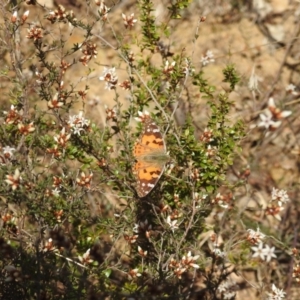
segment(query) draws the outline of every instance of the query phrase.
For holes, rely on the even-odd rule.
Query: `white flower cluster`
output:
[[[72,133],[76,135],[80,135],[81,133],[81,131],[85,131],[88,126],[89,128],[90,122],[90,120],[84,118],[83,116],[83,112],[81,110],[80,113],[77,115],[70,116],[69,119],[68,123],[71,129]]]

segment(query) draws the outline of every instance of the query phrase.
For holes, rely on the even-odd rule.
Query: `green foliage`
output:
[[[183,16],[181,14],[183,9],[187,8],[192,1],[190,0],[176,0],[174,4],[173,2],[168,8],[171,14],[170,18],[171,17],[173,19],[179,19]]]
[[[141,15],[140,16],[140,20],[143,24],[142,25],[142,43],[141,50],[147,49],[153,52],[154,52],[155,49],[160,38],[155,23],[155,18],[152,14],[154,10],[152,1],[148,0],[139,0],[140,11]]]
[[[234,66],[235,65],[228,65],[223,71],[224,77],[225,77],[223,81],[226,82],[228,82],[230,85],[231,90],[235,90],[234,89],[236,85],[240,80],[240,77],[237,72]]]

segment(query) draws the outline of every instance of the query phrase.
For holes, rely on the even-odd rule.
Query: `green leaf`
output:
[[[112,270],[110,269],[106,269],[102,272],[105,276],[105,277],[109,278],[112,272]]]

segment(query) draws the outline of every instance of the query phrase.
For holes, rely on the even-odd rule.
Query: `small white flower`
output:
[[[17,21],[18,14],[17,11],[14,11],[12,16],[11,17],[11,22],[14,23]]]
[[[208,195],[205,194],[200,197],[199,193],[196,192],[192,194],[192,198],[194,202],[195,201],[197,205],[196,206],[197,209],[201,208],[203,205],[204,200],[206,199]]]
[[[70,125],[72,133],[75,134],[80,135],[81,133],[81,131],[85,131],[86,127],[88,127],[90,124],[90,120],[84,118],[83,115],[83,111],[79,111],[81,112],[77,115],[69,116],[69,119],[68,124]]]
[[[81,135],[81,131],[83,131],[83,128],[76,126],[72,128],[72,132],[75,136],[76,135],[80,136]]]
[[[13,112],[15,112],[15,109],[14,105],[11,105],[10,111],[11,110]],[[9,113],[7,111],[3,111],[3,114],[7,115]]]
[[[183,256],[181,262],[181,263],[183,266],[192,267],[196,269],[200,268],[199,265],[194,263],[199,257],[199,255],[193,256],[191,255],[191,251],[189,251],[188,254]]]
[[[280,117],[283,118],[285,118],[291,115],[292,113],[292,111],[283,111],[280,113]]]
[[[255,231],[251,229],[246,230],[248,231],[247,240],[255,244],[260,243],[258,242],[262,242],[262,241],[265,237],[265,236],[261,231],[260,233],[260,228],[258,227],[256,231]]]
[[[139,231],[139,224],[137,224],[135,223],[133,230],[133,232],[138,233]]]
[[[4,146],[6,147],[3,147],[2,151],[5,156],[12,157],[13,155],[13,151],[16,151],[16,149],[12,147],[8,146]]]
[[[133,12],[130,16],[126,16],[126,15],[122,13],[122,17],[124,22],[125,27],[131,29],[137,21],[137,19],[134,19],[134,14]]]
[[[213,56],[214,58],[214,55],[212,51],[210,50],[209,49],[206,53],[206,55],[209,59],[213,59],[214,62]]]
[[[141,275],[141,273],[139,273],[137,268],[135,269],[130,270],[128,273],[127,273],[130,280],[132,280],[137,277],[140,277]]]
[[[19,186],[22,179],[20,176],[20,172],[17,168],[14,173],[14,175],[6,175],[6,179],[5,182],[10,185],[11,185],[12,189],[12,190],[16,190],[18,186]]]
[[[115,74],[115,67],[111,68],[104,67],[104,69],[102,73],[102,76],[99,77],[99,80],[103,81],[106,80],[106,77],[109,73],[112,76],[116,75]]]
[[[215,61],[214,59],[214,55],[212,51],[210,50],[208,50],[205,55],[204,57],[203,55],[200,61],[202,64],[204,66]]]
[[[298,92],[295,91],[296,86],[292,84],[290,84],[286,87],[286,91],[293,95],[298,95]]]
[[[109,8],[105,5],[104,0],[95,0],[96,5],[99,6],[99,13],[102,18],[103,21],[106,21],[108,16],[108,12],[110,11],[110,8]]]
[[[177,221],[178,220],[175,220],[171,221],[171,217],[169,216],[168,215],[166,222],[170,227],[173,233],[175,229],[178,229],[178,225],[176,225]]]
[[[213,249],[213,254],[216,256],[221,258],[225,258],[226,254],[223,250],[222,252],[221,249],[217,247]]]
[[[148,111],[145,110],[144,112],[138,111],[138,113],[139,117],[135,117],[134,119],[138,122],[143,122],[147,117],[148,119],[150,115]]]
[[[267,245],[266,244],[265,248],[262,242],[256,247],[251,247],[251,249],[255,252],[252,256],[253,258],[258,257],[262,260],[268,262],[270,262],[272,258],[276,258],[276,254],[274,253],[275,251],[275,247],[270,247]]]
[[[57,188],[53,189],[52,192],[53,196],[58,197],[60,192],[61,191]]]
[[[110,90],[115,89],[118,82],[118,78],[115,71],[115,67],[111,68],[107,68],[105,66],[102,74],[103,75],[99,77],[99,80],[104,81],[105,81],[106,85],[105,84],[105,89],[109,89]]]
[[[142,257],[146,257],[148,252],[149,251],[145,251],[139,246],[138,247],[138,251],[139,253]]]
[[[81,120],[81,126],[89,126],[90,124],[90,120],[83,118]]]
[[[140,117],[149,116],[149,112],[145,110],[144,112],[138,111],[138,114]]]
[[[272,293],[268,293],[268,297],[267,300],[279,300],[284,299],[286,294],[283,290],[278,288],[273,284],[272,285]]]
[[[273,117],[271,112],[268,110],[266,110],[265,114],[260,114],[261,122],[258,123],[258,127],[264,127],[269,130],[269,129],[273,129],[277,128],[281,125],[281,121],[273,121],[272,118]]]
[[[272,192],[272,196],[271,194],[272,200],[273,201],[278,201],[278,205],[281,206],[284,204],[285,204],[290,201],[289,197],[286,191],[284,190],[280,190],[273,187]]]
[[[265,257],[266,262],[270,262],[272,258],[276,258],[277,257],[275,253],[274,253],[275,251],[275,247],[270,248],[267,244],[263,250],[263,253]]]
[[[165,62],[164,70],[162,71],[166,74],[172,74],[175,66],[176,64],[176,62],[174,61],[170,64],[168,60]]]
[[[88,249],[82,256],[78,256],[79,261],[84,264],[92,263],[93,261],[90,257],[90,249]]]
[[[187,75],[187,77],[190,73],[191,74],[195,72],[195,70],[196,69],[192,68],[191,63],[186,57],[185,59],[185,66],[183,68],[183,73]]]
[[[260,243],[259,243],[257,247],[255,246],[250,248],[254,251],[254,254],[252,256],[253,258],[258,257],[263,260],[265,260],[265,254],[263,246],[264,246],[262,242]]]
[[[49,238],[45,243],[43,250],[43,252],[46,252],[55,250],[55,245],[54,247],[52,238]]]
[[[273,118],[276,120],[280,120],[285,118],[291,115],[293,113],[290,111],[282,111],[277,107],[276,106],[273,98],[271,96],[268,101],[268,109],[271,113]]]

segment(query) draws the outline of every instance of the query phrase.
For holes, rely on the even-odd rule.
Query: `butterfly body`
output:
[[[133,167],[133,172],[135,176],[137,185],[136,188],[139,197],[142,198],[148,195],[155,186],[159,180],[164,171],[165,165],[169,158],[166,152],[166,145],[162,134],[159,128],[156,124],[151,118],[147,118],[144,123],[144,129],[140,137],[134,145],[133,154],[135,158],[136,162]]]

